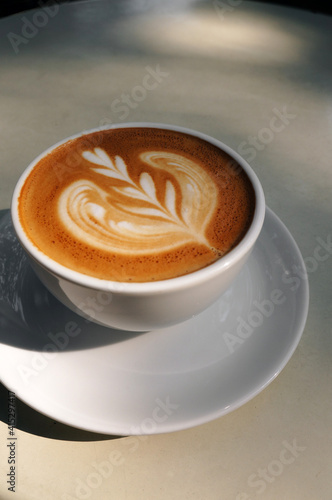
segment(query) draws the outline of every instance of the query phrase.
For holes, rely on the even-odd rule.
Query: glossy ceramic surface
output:
[[[109,329],[95,324],[73,313],[54,298],[39,281],[31,269],[14,235],[9,213],[5,213],[0,222],[0,265],[4,271],[0,286],[0,320],[2,325],[0,350],[1,360],[0,379],[22,400],[37,410],[62,422],[87,430],[118,435],[149,434],[174,431],[194,426],[221,416],[241,406],[260,392],[278,375],[292,355],[301,337],[308,311],[308,285],[300,252],[288,230],[268,208],[263,229],[249,260],[232,286],[208,309],[194,318],[174,327],[139,334]]]

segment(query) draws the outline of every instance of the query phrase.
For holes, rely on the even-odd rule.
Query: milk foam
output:
[[[25,232],[33,244],[53,260],[70,269],[97,278],[122,282],[134,281],[138,282],[164,280],[193,272],[210,264],[232,249],[244,236],[251,222],[255,207],[255,195],[251,182],[243,170],[226,152],[204,140],[181,132],[151,127],[116,127],[112,129],[89,133],[65,142],[40,159],[29,174],[21,190],[19,201],[19,216]]]
[[[71,183],[62,192],[58,201],[58,212],[60,220],[72,237],[97,249],[113,252],[124,255],[144,255],[173,250],[184,244],[191,242],[211,246],[205,235],[205,231],[216,208],[218,192],[214,182],[205,170],[198,164],[181,155],[163,151],[148,151],[140,154],[141,161],[151,167],[149,173],[143,171],[137,180],[133,179],[130,168],[120,156],[115,156],[113,160],[102,148],[96,148],[92,151],[84,151],[81,156],[91,165],[90,170],[93,174],[93,180],[82,178]],[[160,170],[167,173],[168,177],[161,189],[153,174]],[[209,184],[209,197],[205,194]]]

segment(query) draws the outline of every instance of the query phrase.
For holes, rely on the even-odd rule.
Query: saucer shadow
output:
[[[144,335],[145,332],[132,332],[113,329],[96,324],[84,318],[70,310],[61,303],[47,290],[34,273],[23,250],[16,237],[12,224],[9,210],[0,210],[0,343],[29,350],[42,351],[47,345],[52,344],[57,349],[65,351],[86,349],[125,341],[140,335]],[[75,336],[66,333],[75,331]]]
[[[14,403],[16,422],[14,426],[15,428],[27,433],[56,440],[73,441],[92,441],[111,440],[123,437],[96,433],[75,428],[59,422],[40,413],[27,405],[17,398],[15,398]],[[9,398],[9,392],[5,386],[0,383],[0,420],[7,425],[8,421],[7,409]]]

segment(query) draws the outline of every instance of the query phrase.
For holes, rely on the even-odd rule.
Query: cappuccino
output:
[[[251,223],[255,207],[255,194],[250,180],[240,165],[218,147],[198,137],[182,132],[159,128],[131,126],[93,132],[67,141],[54,149],[37,162],[25,181],[19,197],[18,212],[22,227],[30,241],[47,256],[66,267],[78,272],[101,279],[125,282],[144,282],[167,279],[190,273],[210,264],[234,248],[245,235]]]

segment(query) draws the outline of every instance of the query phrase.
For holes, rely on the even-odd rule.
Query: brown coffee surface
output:
[[[207,266],[232,249],[244,236],[252,220],[255,204],[254,190],[245,172],[227,153],[206,141],[180,132],[154,128],[131,127],[98,131],[71,140],[59,146],[39,161],[26,179],[19,198],[19,216],[24,229],[29,238],[42,252],[61,264],[76,271],[98,278],[126,282],[131,281],[142,282],[166,279],[186,274]]]

